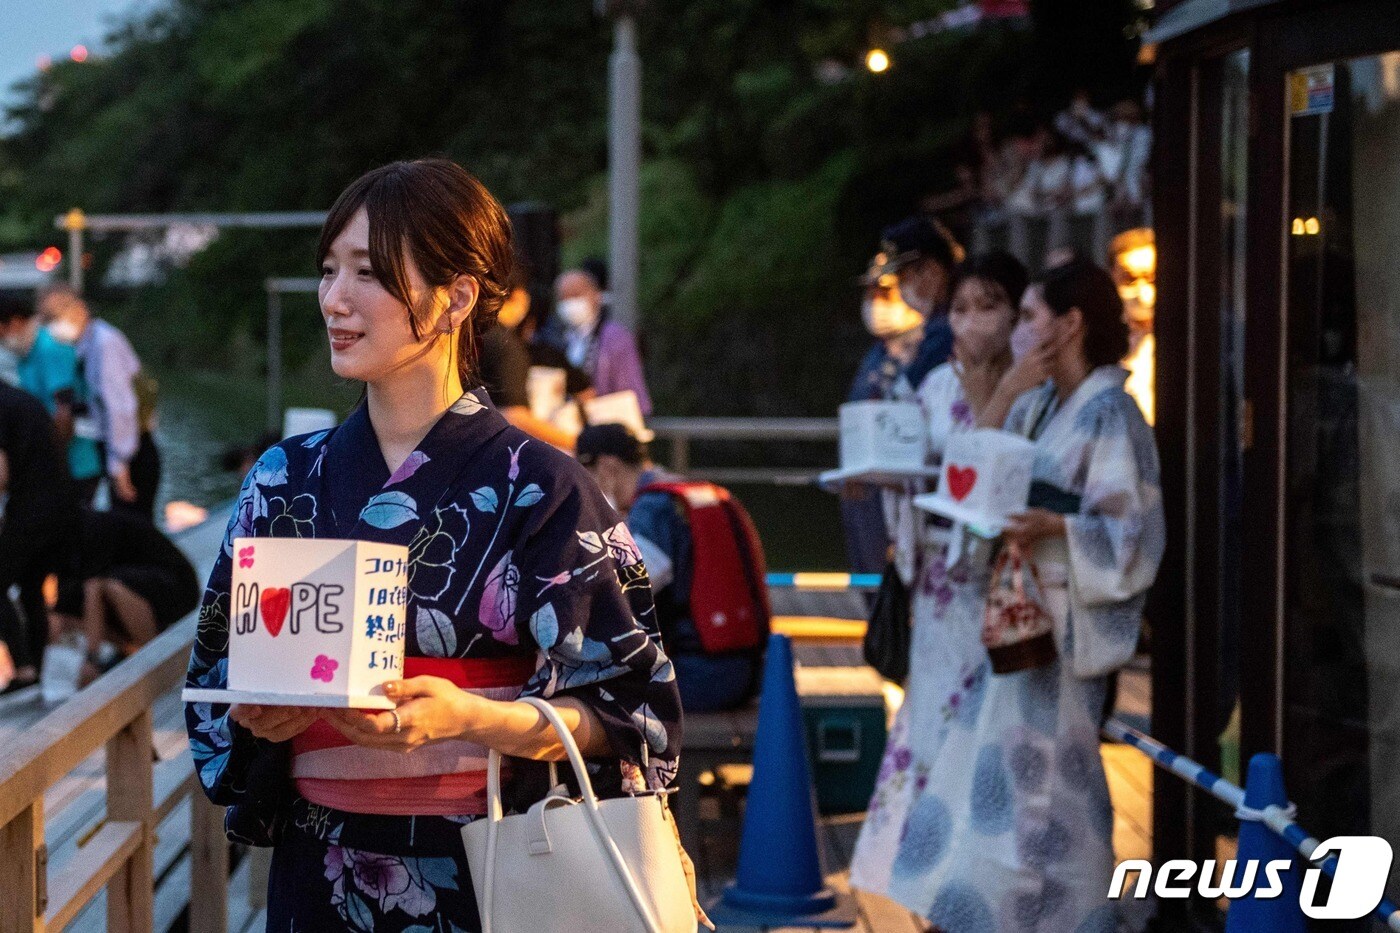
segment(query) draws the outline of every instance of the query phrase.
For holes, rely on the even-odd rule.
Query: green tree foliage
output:
[[[1125,29],[1134,15],[1130,0],[1040,0],[1034,32],[1001,26],[891,45],[895,66],[880,77],[859,68],[866,48],[889,42],[890,30],[944,12],[950,0],[652,0],[641,17],[645,135],[642,301],[649,374],[665,412],[823,413],[832,410],[866,341],[859,332],[855,280],[876,244],[878,230],[951,182],[950,148],[977,107],[1007,110],[1019,99],[1052,101],[1078,84],[1125,90],[1135,78]],[[394,159],[441,153],[470,167],[504,200],[543,200],[563,211],[567,259],[606,251],[606,67],[611,28],[582,0],[172,0],[120,27],[87,64],[60,63],[24,84],[0,150],[0,246],[52,242],[52,216],[76,204],[90,211],[322,209],[359,172]],[[218,352],[242,346],[240,367],[256,370],[266,275],[311,275],[315,234],[227,233],[157,289],[103,295],[108,309],[135,329],[145,349],[173,366],[236,365]],[[288,345],[294,362],[321,339],[315,314],[292,314]],[[844,81],[818,79],[833,64],[851,69]],[[98,271],[115,244],[97,245]]]

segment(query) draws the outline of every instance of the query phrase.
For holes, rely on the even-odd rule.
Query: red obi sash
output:
[[[423,746],[407,752],[365,748],[353,743],[323,719],[319,719],[292,740],[292,772],[299,795],[312,803],[349,812],[403,816],[424,815],[460,815],[485,813],[486,749],[478,744],[455,739]],[[404,679],[420,676],[439,676],[474,694],[496,700],[514,700],[537,667],[536,657],[521,656],[498,659],[451,659],[420,657],[405,657]]]

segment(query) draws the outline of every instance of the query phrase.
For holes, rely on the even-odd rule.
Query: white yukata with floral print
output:
[[[911,657],[905,697],[890,734],[875,791],[852,859],[852,884],[867,891],[888,894],[892,871],[912,806],[922,794],[950,727],[968,716],[988,675],[988,660],[978,638],[988,582],[987,544],[977,547],[969,535],[962,559],[950,568],[947,563],[951,528],[912,506],[912,494],[923,490],[912,485],[905,493],[886,493],[887,524],[895,544],[896,566],[911,591]],[[932,371],[919,388],[918,398],[928,425],[932,457],[940,460],[950,435],[975,428],[975,419],[952,364],[945,364]]]
[[[1152,432],[1123,386],[1125,371],[1110,365],[1095,370],[1061,406],[1051,385],[1019,398],[1008,419],[1007,429],[1036,437],[1035,480],[1078,499],[1078,509],[1066,514],[1067,537],[1040,543],[1034,554],[1046,589],[1044,599],[1054,620],[1059,659],[1049,666],[1007,675],[989,675],[953,724],[912,808],[891,869],[887,894],[950,933],[1110,933],[1120,927],[1117,909],[1105,896],[1112,869],[1112,812],[1099,751],[1099,728],[1108,675],[1134,656],[1145,596],[1155,577],[1165,544],[1158,457]]]

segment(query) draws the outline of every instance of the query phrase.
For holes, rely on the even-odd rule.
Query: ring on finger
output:
[[[396,734],[400,733],[401,729],[401,720],[397,710],[390,710],[394,720],[394,724],[393,733]]]

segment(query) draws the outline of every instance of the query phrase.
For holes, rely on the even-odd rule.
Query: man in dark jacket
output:
[[[0,637],[9,649],[16,671],[5,692],[30,686],[37,682],[48,634],[47,610],[42,590],[44,579],[64,562],[78,522],[78,506],[65,451],[54,424],[39,399],[22,390],[0,382],[0,485],[7,496],[0,539]],[[6,594],[14,584],[19,584],[22,617]]]
[[[863,360],[847,397],[848,402],[912,399],[926,375],[951,356],[953,338],[947,315],[950,284],[961,249],[942,226],[924,216],[914,216],[881,231],[881,249],[867,275],[866,327],[877,340]],[[851,572],[878,573],[884,569],[889,541],[878,487],[862,483],[846,483],[842,490],[840,507]],[[888,310],[902,304],[900,314]]]

